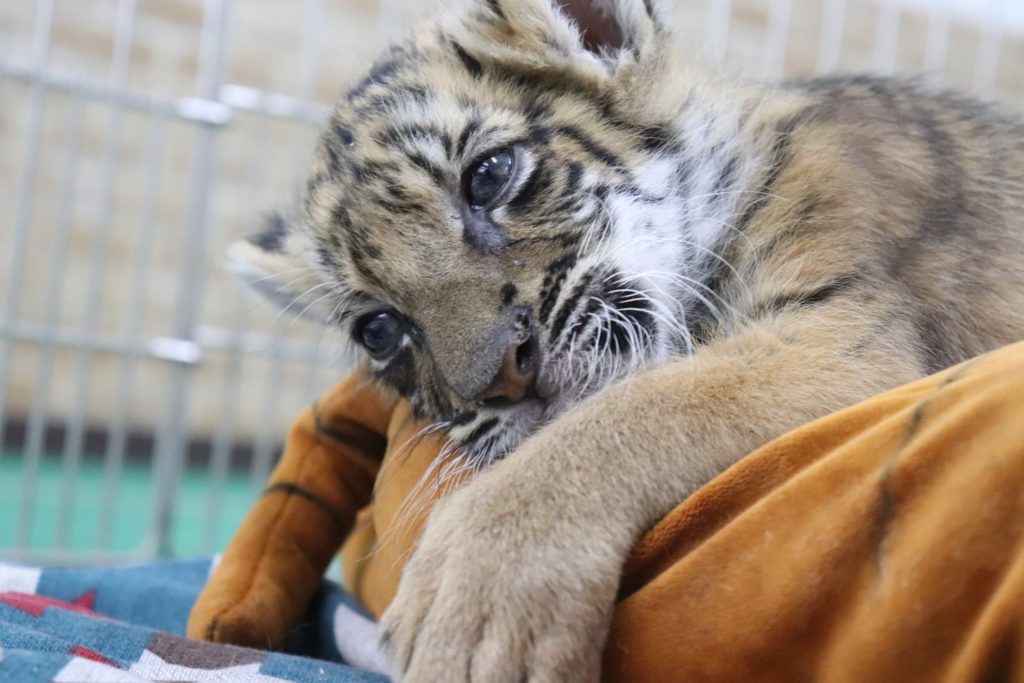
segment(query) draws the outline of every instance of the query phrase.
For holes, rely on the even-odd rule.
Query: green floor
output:
[[[213,552],[222,548],[234,532],[257,493],[249,488],[248,476],[230,473],[224,488],[220,518],[208,540],[204,527],[211,488],[206,470],[186,470],[179,487],[172,531],[171,545],[174,556],[191,556]],[[114,500],[109,551],[130,551],[138,549],[144,541],[153,519],[154,482],[151,469],[145,464],[127,463],[123,468]],[[76,478],[76,495],[69,505],[68,548],[89,552],[97,548],[105,474],[100,460],[87,459],[80,464]],[[34,492],[32,507],[32,523],[29,545],[32,549],[45,550],[57,548],[57,527],[65,483],[59,458],[49,457],[42,460]],[[0,552],[14,545],[24,485],[24,464],[20,454],[4,453],[0,457]]]

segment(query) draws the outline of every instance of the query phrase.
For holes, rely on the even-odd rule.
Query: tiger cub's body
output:
[[[818,80],[772,87],[733,83],[689,67],[650,4],[641,0],[480,0],[387,54],[338,104],[323,137],[301,208],[235,254],[273,290],[274,277],[318,290],[308,306],[332,324],[350,326],[380,380],[408,397],[416,412],[449,430],[463,466],[483,469],[471,482],[436,507],[382,627],[397,678],[412,681],[594,680],[623,559],[636,538],[671,507],[752,449],[801,423],[1024,336],[1024,126],[986,107],[909,83],[866,78]]]

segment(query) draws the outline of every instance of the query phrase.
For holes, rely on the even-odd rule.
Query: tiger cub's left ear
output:
[[[596,66],[601,74],[615,68],[627,58],[640,59],[655,52],[665,25],[654,0],[465,0],[469,5],[469,11],[461,17],[462,30],[455,32],[462,46],[482,57],[545,67],[562,66],[582,72],[589,72]]]
[[[578,33],[579,44],[590,53],[606,56],[613,56],[620,50],[640,51],[650,44],[663,25],[653,0],[552,0],[560,12],[572,22]]]
[[[286,218],[278,212],[268,216],[263,231],[249,238],[236,242],[229,247],[225,261],[226,268],[267,299],[297,316],[315,319],[321,322],[327,322],[329,318],[329,308],[323,295],[328,294],[329,288],[318,271],[305,256],[300,245]]]

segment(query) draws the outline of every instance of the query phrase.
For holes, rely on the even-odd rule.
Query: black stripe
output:
[[[617,104],[605,96],[592,100],[607,124],[635,139],[642,149],[649,152],[666,151],[674,151],[679,149],[679,142],[674,134],[671,124],[663,123],[648,125],[638,123],[622,116],[617,110]]]
[[[825,302],[831,298],[848,290],[860,281],[861,277],[856,274],[846,274],[820,287],[808,291],[785,294],[777,296],[754,307],[753,317],[757,318],[767,314],[777,312],[789,307],[806,307]]]
[[[631,350],[629,330],[629,327],[620,321],[615,320],[605,325],[601,325],[592,342],[592,343],[600,352],[606,350],[619,355],[623,355]],[[582,344],[583,348],[587,348],[589,341]]]
[[[410,202],[410,195],[400,186],[396,184],[389,184],[386,189],[392,199],[399,202]]]
[[[340,202],[331,209],[331,216],[332,224],[346,230],[351,229],[352,223],[348,209],[345,203]]]
[[[553,132],[569,138],[575,142],[583,149],[592,156],[606,165],[618,168],[622,168],[622,163],[620,159],[609,150],[605,148],[574,126],[563,125],[553,129]]]
[[[340,269],[340,261],[337,256],[337,255],[330,247],[322,243],[317,246],[316,250],[319,262],[327,269],[335,272]]]
[[[486,3],[498,18],[504,20],[506,17],[500,5],[498,0],[485,0]]]
[[[319,410],[319,402],[314,402],[311,407],[314,419],[314,424],[318,433],[340,443],[355,449],[372,458],[379,458],[383,457],[387,444],[386,438],[363,425],[350,419],[336,416],[332,419],[331,424],[327,424],[322,420]]]
[[[333,177],[330,173],[334,172],[330,167],[337,159],[329,149],[326,153],[330,158],[327,161],[329,167],[327,173],[315,169],[308,178],[305,184],[306,192],[306,198],[305,203],[307,207],[311,206],[308,198],[316,192],[322,184]],[[341,165],[336,166],[337,172],[340,172]]]
[[[457,156],[463,156],[469,137],[480,128],[481,122],[478,118],[471,118],[460,134],[456,144],[455,152]]]
[[[566,181],[566,185],[563,191],[563,196],[568,196],[576,193],[579,189],[582,181],[583,169],[583,165],[579,162],[572,162],[569,166]]]
[[[929,239],[947,239],[971,224],[961,219],[969,203],[965,199],[965,172],[962,162],[963,155],[960,146],[951,134],[943,128],[932,112],[918,106],[915,112],[917,116],[916,122],[928,147],[936,171],[932,187],[941,188],[934,201],[929,202],[918,225],[918,234],[927,235]]]
[[[553,343],[558,338],[566,324],[569,317],[581,298],[585,295],[588,288],[594,276],[593,271],[588,271],[581,279],[562,305],[559,310],[553,323],[549,336],[549,343]]]
[[[495,428],[499,423],[499,419],[495,417],[492,417],[485,420],[476,427],[468,436],[465,441],[465,444],[472,444]]]
[[[804,121],[805,114],[801,112],[786,119],[778,125],[775,132],[777,137],[773,144],[769,157],[769,166],[764,180],[756,193],[736,223],[737,232],[743,232],[758,212],[772,196],[772,190],[782,172],[789,164],[791,157],[790,145],[792,141],[792,135],[798,125]]]
[[[453,40],[452,45],[457,56],[467,70],[473,77],[477,78],[481,76],[483,72],[482,64],[476,59],[467,53],[463,47],[457,42]]]
[[[420,202],[406,201],[393,201],[381,198],[376,200],[378,206],[386,210],[390,213],[397,215],[405,214],[407,218],[412,215],[423,213],[423,206]]]
[[[288,232],[288,227],[286,222],[282,215],[275,212],[267,217],[265,230],[259,234],[249,238],[249,241],[263,250],[269,252],[277,252],[281,250],[283,245],[284,239]]]
[[[473,444],[474,450],[479,454],[485,455],[486,459],[478,462],[482,462],[482,464],[492,464],[504,457],[508,453],[491,453],[494,447],[501,437],[501,433],[489,435],[479,443]]]
[[[582,352],[592,349],[603,350],[606,346],[611,338],[609,334],[608,326],[602,324],[598,326],[589,336],[582,338],[578,345]]]
[[[613,291],[624,289],[629,283],[622,275],[610,280],[606,288],[605,300],[627,320],[618,322],[620,327],[630,327],[647,332],[653,336],[655,328],[655,320],[652,313],[653,305],[647,297],[628,291]],[[620,342],[628,349],[628,339]],[[622,329],[623,334],[628,330]]]
[[[541,324],[546,324],[560,293],[568,272],[576,263],[576,254],[569,254],[558,259],[547,266],[541,289],[541,303],[539,311],[539,320]]]
[[[736,156],[732,156],[728,160],[717,177],[712,189],[712,195],[710,199],[712,204],[720,203],[724,198],[727,190],[734,183],[739,164],[739,160]]]
[[[564,346],[574,339],[579,330],[585,327],[587,323],[594,320],[594,316],[599,312],[602,306],[601,300],[595,296],[590,296],[585,307],[575,318],[564,334],[565,338],[560,346]]]
[[[406,155],[412,163],[423,170],[430,175],[433,181],[439,185],[444,182],[444,174],[442,170],[435,165],[418,151],[407,151]]]
[[[640,202],[648,204],[657,204],[663,201],[663,198],[649,193],[639,186],[632,185],[625,183],[615,185],[615,194],[625,196]]]
[[[263,491],[263,496],[274,493],[283,493],[289,496],[297,496],[314,504],[325,512],[339,529],[343,530],[347,527],[343,515],[332,506],[328,502],[312,491],[297,484],[289,482],[280,482],[271,485]]]
[[[374,135],[374,139],[383,146],[387,146],[403,144],[412,139],[420,138],[425,139],[439,139],[442,134],[440,130],[430,125],[416,124],[404,124],[397,126],[389,126],[378,132]]]
[[[544,126],[534,125],[529,128],[529,132],[527,136],[527,141],[532,147],[536,147],[547,144],[550,140],[550,130]]]
[[[379,259],[382,255],[381,249],[371,240],[369,231],[362,227],[358,228],[351,227],[346,236],[346,245],[354,263],[358,265],[366,259],[373,260]],[[341,244],[334,246],[334,250],[341,251]]]
[[[461,413],[450,420],[450,427],[456,427],[467,424],[476,418],[477,414],[475,411],[468,411]]]
[[[400,53],[394,57],[377,63],[373,65],[367,75],[349,91],[346,97],[350,101],[358,98],[374,85],[383,82],[394,74],[398,72],[399,68],[405,60],[405,55]]]
[[[370,117],[376,114],[384,113],[400,104],[404,104],[407,100],[413,100],[422,104],[427,103],[431,96],[429,91],[424,86],[406,85],[393,85],[387,90],[376,95],[370,96],[355,106],[354,111],[359,117]]]
[[[565,271],[575,265],[577,256],[574,254],[568,254],[548,264],[545,269],[546,274],[553,275],[566,272]]]
[[[694,166],[686,160],[689,158],[688,154],[681,154],[679,158],[682,160],[674,170],[673,175],[672,182],[681,194],[692,194],[691,183],[692,185]]]
[[[679,141],[676,140],[671,128],[668,124],[663,124],[659,125],[645,126],[640,127],[637,133],[640,139],[643,149],[650,152],[665,151],[675,151],[679,150]]]
[[[385,180],[389,176],[393,176],[399,174],[400,168],[398,164],[391,162],[381,162],[368,160],[360,164],[350,164],[349,169],[355,182],[364,183],[380,180]]]
[[[550,103],[540,100],[534,99],[525,105],[524,113],[530,125],[531,134],[537,131],[540,120],[549,118],[552,114]]]
[[[599,201],[599,205],[600,209],[594,219],[590,229],[592,234],[596,236],[598,242],[608,239],[612,232],[612,219],[609,211],[602,209],[607,206],[606,200],[612,190],[607,186],[599,186],[592,191],[594,195]]]
[[[352,266],[357,270],[359,275],[367,281],[377,287],[384,289],[386,286],[377,273],[377,268],[367,262],[366,254],[361,252],[350,242],[347,245]]]
[[[515,197],[507,204],[508,208],[513,211],[520,211],[525,208],[528,208],[542,188],[548,184],[548,175],[546,171],[546,163],[544,159],[540,159],[535,166],[526,182],[522,185]]]
[[[331,144],[329,142],[324,144],[324,149],[328,170],[328,175],[332,178],[337,178],[341,173],[343,165],[341,159],[341,157]]]

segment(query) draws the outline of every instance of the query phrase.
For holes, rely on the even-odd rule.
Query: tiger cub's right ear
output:
[[[329,318],[328,297],[323,296],[329,292],[329,286],[318,271],[304,255],[300,240],[282,214],[276,212],[267,217],[264,231],[246,239],[236,242],[228,248],[225,267],[266,298],[296,315],[326,322]]]

